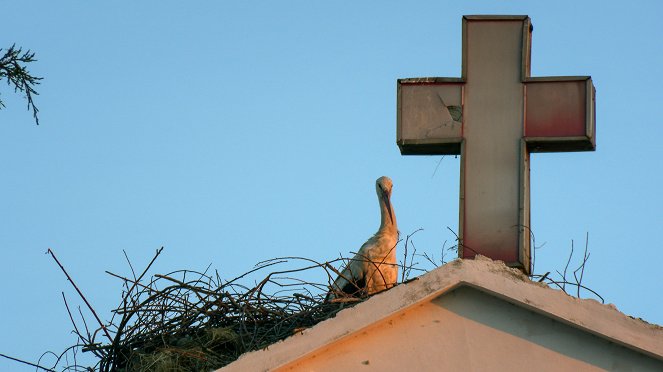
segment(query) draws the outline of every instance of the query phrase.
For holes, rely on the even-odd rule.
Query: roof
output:
[[[545,284],[532,281],[518,270],[506,266],[500,261],[493,261],[480,255],[474,260],[455,260],[415,279],[374,296],[362,303],[338,313],[336,317],[322,322],[291,337],[270,346],[266,349],[245,354],[219,371],[269,370],[292,364],[345,339],[364,332],[369,328],[412,310],[442,296],[447,296],[460,288],[469,288],[545,317],[647,356],[655,360],[663,361],[663,327],[630,317],[618,311],[614,305],[604,305],[592,299],[579,299],[568,295],[561,291],[550,288]]]

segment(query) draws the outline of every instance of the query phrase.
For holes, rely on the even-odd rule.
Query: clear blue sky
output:
[[[4,2],[1,7],[0,48],[15,44],[35,50],[39,61],[29,67],[34,74],[45,77],[36,100],[42,125],[36,127],[20,96],[0,85],[7,108],[0,112],[0,244],[3,293],[0,309],[0,352],[33,361],[45,350],[59,351],[75,342],[60,291],[77,304],[77,296],[45,250],[52,247],[104,320],[121,299],[120,283],[103,272],[129,273],[122,250],[141,268],[160,246],[166,248],[153,270],[204,269],[210,262],[226,279],[249,270],[257,261],[283,255],[304,256],[324,261],[355,250],[376,230],[379,220],[373,181],[383,174],[394,179],[393,202],[402,234],[423,228],[414,238],[418,249],[438,256],[445,239],[450,246],[458,221],[459,159],[401,156],[395,143],[396,78],[429,76],[461,76],[461,17],[465,14],[528,14],[533,21],[532,76],[592,75],[597,91],[597,152],[534,155],[532,162],[532,228],[542,249],[538,250],[536,272],[563,270],[572,242],[583,248],[587,231],[591,255],[583,282],[625,313],[663,325],[661,226],[663,222],[663,125],[663,34],[661,2],[509,2],[350,2],[316,5],[309,1],[271,2],[123,2],[111,4],[48,1]],[[22,370],[21,366],[0,359],[0,370]]]

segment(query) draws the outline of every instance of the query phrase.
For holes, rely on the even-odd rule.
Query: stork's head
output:
[[[376,180],[376,190],[379,198],[384,204],[389,214],[390,219],[393,225],[393,217],[391,205],[390,200],[392,189],[393,184],[391,179],[385,176],[382,176]]]

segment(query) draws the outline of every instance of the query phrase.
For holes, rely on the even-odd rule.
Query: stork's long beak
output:
[[[389,194],[385,191],[382,192],[382,197],[386,207],[389,214],[390,220],[392,224],[394,223],[393,218],[392,211],[390,203],[390,199]]]

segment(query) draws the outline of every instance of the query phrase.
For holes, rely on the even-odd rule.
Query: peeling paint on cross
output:
[[[463,16],[462,78],[415,78],[398,80],[397,143],[403,155],[434,155],[461,154],[459,242],[459,256],[468,259],[480,254],[530,273],[530,216],[529,161],[531,152],[589,151],[595,150],[595,90],[590,77],[530,77],[531,23],[529,16]]]

